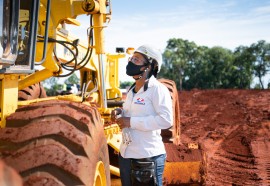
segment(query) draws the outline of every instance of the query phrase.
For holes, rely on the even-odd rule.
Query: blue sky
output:
[[[154,0],[138,0],[134,1],[128,0],[124,1],[116,0],[111,0],[112,8],[112,18],[105,31],[105,36],[106,48],[108,52],[114,52],[116,47],[137,47],[146,43],[154,45],[162,51],[166,48],[167,41],[172,38],[180,38],[195,42],[198,45],[202,45],[210,47],[219,46],[233,50],[240,45],[248,46],[262,39],[270,43],[270,0],[191,0],[187,1],[179,0],[170,0],[166,1]],[[80,16],[79,21],[84,25],[73,34],[80,33],[80,29],[85,30],[89,21],[85,16]]]
[[[233,0],[229,1],[221,0],[203,0],[199,1],[192,0],[188,1],[178,0],[161,1],[149,0],[145,1],[141,0],[131,1],[126,1],[112,0],[112,19],[106,30],[106,39],[110,50],[112,45],[132,46],[136,47],[145,42],[153,44],[162,50],[166,47],[167,41],[171,38],[180,38],[192,41],[199,45],[205,45],[210,47],[218,45],[226,48],[233,49],[240,45],[249,45],[261,39],[264,39],[270,42],[270,1],[255,0],[251,1],[243,0]]]

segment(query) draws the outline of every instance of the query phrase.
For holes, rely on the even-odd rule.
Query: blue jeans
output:
[[[127,158],[123,158],[119,153],[119,158],[120,174],[122,186],[131,186],[131,159]],[[166,154],[162,154],[162,155],[155,156],[150,158],[151,160],[155,162],[155,169],[158,186],[162,186],[162,180],[164,169],[166,157]]]

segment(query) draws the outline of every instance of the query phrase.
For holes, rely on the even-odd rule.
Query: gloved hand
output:
[[[118,108],[114,109],[111,113],[111,120],[112,122],[116,122],[117,118],[122,117],[122,109],[121,108]]]
[[[121,108],[116,108],[118,109],[114,109],[111,113],[111,121],[117,123],[121,129],[125,128],[129,128],[130,126],[130,117],[122,117],[122,114],[123,112]]]

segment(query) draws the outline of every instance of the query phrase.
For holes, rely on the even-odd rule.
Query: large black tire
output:
[[[161,134],[163,139],[163,142],[166,143],[172,143],[176,145],[179,145],[180,143],[180,135],[181,131],[180,118],[180,113],[179,102],[178,93],[175,82],[171,80],[161,78],[163,79],[157,79],[167,87],[171,94],[172,101],[173,107],[173,126],[169,129],[162,130]]]
[[[24,181],[24,185],[84,185],[88,186],[99,185],[110,185],[110,177],[108,148],[100,115],[97,109],[83,104],[57,100],[51,100],[37,103],[19,108],[14,114],[7,118],[7,123],[6,128],[0,130],[0,155],[8,165],[12,167],[20,173]]]

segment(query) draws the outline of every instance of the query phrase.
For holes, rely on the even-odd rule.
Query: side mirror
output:
[[[125,49],[121,47],[117,47],[116,49],[116,53],[124,53]]]

